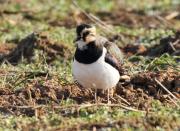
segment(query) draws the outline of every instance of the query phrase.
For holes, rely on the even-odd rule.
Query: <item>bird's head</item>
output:
[[[81,24],[77,26],[76,31],[77,38],[76,38],[75,42],[80,40],[87,44],[90,44],[88,43],[92,42],[96,40],[96,28],[94,26],[87,24]]]

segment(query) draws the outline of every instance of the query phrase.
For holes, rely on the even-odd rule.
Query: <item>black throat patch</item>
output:
[[[98,46],[95,44],[95,40],[94,42],[92,42],[88,44],[87,43],[87,48],[83,50],[81,50],[77,48],[75,54],[75,59],[79,62],[85,64],[89,64],[93,63],[99,59],[102,55],[103,51],[103,46]]]

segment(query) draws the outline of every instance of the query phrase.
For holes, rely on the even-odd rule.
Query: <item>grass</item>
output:
[[[51,108],[46,112],[38,117],[30,117],[22,114],[18,115],[11,115],[0,113],[0,130],[55,130],[62,129],[73,130],[84,129],[86,130],[95,128],[99,128],[107,130],[147,130],[180,130],[180,109],[178,108],[163,104],[157,100],[153,100],[151,107],[152,113],[143,113],[124,110],[120,108],[103,106],[99,107],[94,106],[94,107],[85,108],[78,110],[74,108],[53,111]],[[57,43],[66,45],[73,55],[75,48],[73,40],[75,37],[75,27],[71,28],[60,26],[53,26],[48,22],[53,21],[62,21],[68,17],[72,17],[67,14],[75,10],[75,7],[73,7],[70,0],[54,0],[53,2],[50,0],[43,0],[39,1],[35,0],[30,0],[27,2],[20,1],[0,4],[0,44],[9,44],[11,43],[16,44],[23,38],[34,31],[40,31],[46,34],[50,40],[57,42]],[[48,72],[59,85],[69,85],[73,84],[73,81],[71,73],[72,54],[68,60],[60,56],[50,64],[47,63],[46,58],[47,57],[42,51],[36,50],[35,53],[33,62],[29,63],[24,59],[16,66],[10,64],[4,63],[0,65],[0,70],[5,72],[5,74],[0,75],[0,88],[9,88],[15,90],[22,89],[28,86],[31,82],[36,81],[42,85],[46,83],[46,79],[39,78],[34,75],[38,72]],[[134,37],[140,37],[139,42],[147,47],[151,47],[159,42],[161,38],[173,34],[173,29],[167,29],[161,28],[151,29],[144,27],[136,28],[127,27],[120,25],[114,27],[115,31],[132,36],[132,37],[125,37],[125,44],[135,44]],[[134,55],[127,59],[127,63],[133,61],[137,62],[131,70],[134,74],[145,70],[149,71],[166,70],[168,68],[172,68],[178,72],[179,68],[177,60],[177,56],[172,56],[168,54],[163,54],[155,58],[151,58],[143,56],[138,56]],[[137,1],[137,3],[131,0],[128,0],[124,6],[149,12],[156,10],[160,12],[176,9],[179,3],[175,0],[172,1],[168,0],[164,0],[154,3],[147,4],[147,1]],[[94,13],[101,11],[112,11],[117,8],[116,2],[105,0],[96,2],[94,1],[87,1],[79,0],[78,3],[81,7],[87,11]],[[69,106],[73,104],[77,104],[77,102],[72,99],[66,99],[61,102],[60,106]],[[31,78],[27,72],[31,72]]]
[[[65,112],[59,114],[59,113],[50,112],[44,116],[41,116],[40,118],[20,116],[11,116],[9,117],[1,116],[2,122],[1,120],[0,125],[2,125],[0,129],[4,130],[8,128],[12,130],[14,129],[21,130],[25,128],[25,129],[30,130],[35,130],[44,129],[48,130],[65,129],[89,129],[93,127],[94,126],[101,127],[105,129],[118,130],[120,129],[125,130],[125,129],[132,130],[146,130],[146,125],[148,128],[148,130],[169,130],[173,128],[174,130],[178,130],[178,128],[180,120],[178,119],[180,115],[179,116],[180,111],[170,107],[165,107],[163,106],[159,103],[155,101],[153,107],[154,113],[144,114],[145,113],[126,111],[118,108],[100,107],[85,108],[78,111],[73,109],[73,108],[69,110],[65,110]],[[70,104],[69,102],[68,105]]]

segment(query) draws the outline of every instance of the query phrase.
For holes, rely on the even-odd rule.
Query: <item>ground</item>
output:
[[[179,64],[180,58],[180,2],[177,0],[161,0],[157,1],[153,0],[139,0],[135,1],[131,0],[107,1],[109,0],[89,1],[79,0],[75,2],[63,0],[0,0],[0,67],[0,130],[98,130],[164,130],[180,130],[180,68]],[[73,81],[71,70],[71,64],[75,47],[73,41],[75,37],[75,30],[76,24],[81,22],[90,23],[96,25],[99,34],[105,36],[111,41],[117,44],[124,54],[124,62],[122,65],[121,75],[126,75],[129,79],[120,81],[114,91],[114,95],[111,99],[111,104],[107,105],[107,92],[98,91],[98,104],[94,100],[94,90],[90,89],[85,89]]]

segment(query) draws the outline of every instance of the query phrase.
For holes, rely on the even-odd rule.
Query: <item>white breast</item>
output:
[[[88,88],[105,89],[106,89],[110,88],[115,87],[118,82],[120,78],[119,72],[113,67],[107,63],[105,62],[104,57],[105,59],[106,50],[104,47],[103,51],[103,55],[95,62],[91,64],[85,64],[79,63],[79,62],[75,60],[73,61],[72,70],[75,81],[76,79],[83,87]]]

